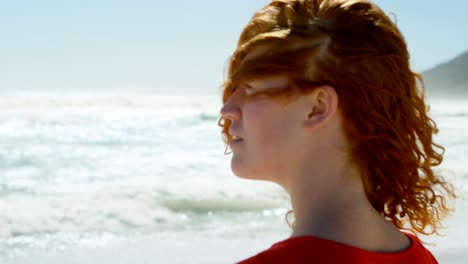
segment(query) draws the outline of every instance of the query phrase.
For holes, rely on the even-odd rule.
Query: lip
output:
[[[232,140],[230,143],[231,147],[233,145],[236,145],[244,141],[242,140],[244,139],[239,138],[239,139]]]

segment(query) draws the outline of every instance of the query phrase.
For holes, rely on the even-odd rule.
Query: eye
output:
[[[245,87],[244,89],[245,95],[250,96],[254,95],[256,91],[251,87]]]
[[[243,90],[245,95],[248,96],[252,96],[257,94],[258,92],[258,90],[251,86],[247,83],[243,83],[241,87]]]

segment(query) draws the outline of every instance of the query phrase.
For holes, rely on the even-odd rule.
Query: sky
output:
[[[101,92],[122,93],[145,92],[180,93],[199,93],[218,94],[224,75],[227,60],[234,50],[239,34],[254,12],[270,1],[264,0],[191,0],[166,1],[154,0],[40,0],[0,0],[0,93],[9,91],[35,92],[39,91],[74,92]],[[468,50],[468,1],[454,0],[374,0],[385,12],[393,12],[396,16],[398,26],[406,38],[412,59],[411,63],[414,70],[422,71],[449,60]]]

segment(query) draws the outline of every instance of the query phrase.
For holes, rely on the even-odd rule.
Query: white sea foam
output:
[[[125,186],[97,190],[88,193],[38,195],[12,194],[4,196],[0,199],[0,206],[2,213],[0,220],[0,237],[5,238],[19,236],[25,236],[46,233],[75,232],[94,232],[99,231],[120,233],[133,232],[139,233],[163,231],[191,230],[204,229],[203,225],[208,224],[212,221],[219,221],[227,215],[233,216],[239,214],[265,211],[264,216],[271,216],[276,214],[278,208],[286,205],[284,197],[279,193],[275,193],[274,188],[265,188],[257,194],[261,194],[262,198],[256,197],[251,193],[239,191],[235,191],[235,196],[226,194],[228,190],[201,185],[197,188],[181,190],[182,186],[159,186],[162,189]],[[231,188],[236,188],[235,184],[231,184]]]

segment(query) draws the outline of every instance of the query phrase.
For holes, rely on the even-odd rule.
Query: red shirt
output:
[[[436,264],[438,263],[434,257],[422,244],[418,238],[413,235],[405,233],[411,242],[410,247],[400,252],[394,253],[377,253],[329,240],[309,236],[305,236],[290,238],[276,243],[266,250],[254,256],[239,262],[237,264],[284,263],[292,263],[296,264],[305,263],[312,264],[325,263],[368,264],[372,263],[385,264]]]

